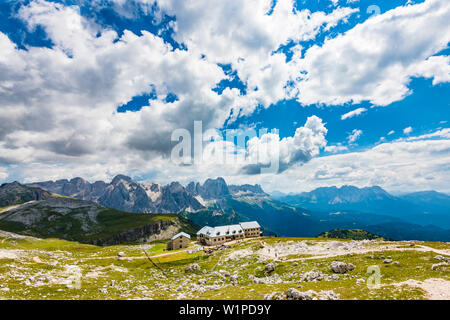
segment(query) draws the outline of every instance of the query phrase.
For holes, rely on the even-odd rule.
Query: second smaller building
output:
[[[172,237],[167,243],[166,248],[168,250],[173,250],[187,248],[189,247],[190,241],[191,238],[189,234],[182,232],[180,232]]]

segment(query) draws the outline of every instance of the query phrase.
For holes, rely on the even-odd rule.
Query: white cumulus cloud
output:
[[[357,103],[368,100],[375,105],[384,106],[402,99],[412,92],[408,87],[411,78],[421,76],[433,79],[434,84],[449,80],[449,65],[448,56],[431,57],[446,48],[450,40],[450,29],[447,24],[450,19],[450,2],[446,0],[427,0],[422,3],[396,8],[365,21],[347,32],[327,41],[321,46],[315,45],[306,52],[304,59],[296,58],[297,69],[306,73],[295,83],[299,91],[298,100],[305,104],[324,103],[322,104],[340,105],[348,102]]]
[[[326,128],[321,119],[312,116],[291,137],[281,138],[275,133],[268,133],[248,142],[248,150],[241,150],[228,142],[206,145],[206,162],[203,166],[175,167],[168,159],[172,145],[170,139],[173,129],[184,128],[191,130],[195,120],[202,120],[204,130],[222,127],[233,111],[233,117],[252,114],[257,106],[267,107],[281,100],[293,98],[306,105],[315,103],[338,104],[368,100],[376,105],[385,105],[401,99],[410,93],[408,85],[412,77],[428,77],[436,84],[449,81],[449,56],[433,56],[447,47],[449,40],[450,3],[446,0],[427,0],[423,3],[397,8],[362,23],[347,32],[304,51],[299,42],[313,40],[321,33],[357,14],[358,10],[340,6],[325,12],[295,9],[293,0],[278,0],[270,13],[272,0],[200,1],[165,0],[157,1],[162,11],[176,17],[173,24],[175,40],[186,45],[186,50],[175,49],[160,37],[145,31],[138,35],[126,29],[120,37],[116,32],[80,15],[76,7],[43,0],[22,3],[17,18],[22,19],[30,29],[42,28],[53,44],[52,48],[27,46],[26,50],[19,49],[7,35],[0,32],[0,161],[6,169],[0,169],[0,180],[15,176],[32,180],[53,179],[80,175],[93,179],[105,179],[117,173],[131,173],[152,175],[157,179],[193,179],[221,175],[239,178],[245,163],[230,167],[216,168],[214,150],[228,150],[230,146],[238,153],[255,160],[255,168],[246,167],[247,172],[267,165],[268,159],[256,157],[258,147],[279,145],[281,177],[300,164],[311,165],[315,159],[326,146]],[[220,95],[212,90],[223,79],[229,78],[217,63],[230,64],[247,87],[246,95],[229,87]],[[117,107],[151,90],[158,96],[137,112],[117,113]],[[290,43],[294,43],[292,60],[288,61],[283,53],[275,50]],[[350,164],[342,164],[335,172],[355,175]],[[362,131],[355,129],[347,140],[352,144],[361,136]],[[327,146],[327,152],[347,151],[343,145]],[[367,111],[359,108],[341,117],[347,119]],[[330,169],[317,177],[334,176],[333,165],[326,161]],[[164,98],[170,93],[176,94],[178,100],[168,104]],[[152,6],[155,1],[141,0],[142,4]],[[394,153],[401,159],[406,159],[406,153]]]
[[[367,109],[365,108],[358,108],[354,110],[344,114],[341,116],[341,120],[343,120],[357,116],[358,116],[367,111]]]
[[[348,142],[351,144],[357,141],[363,133],[363,131],[358,129],[354,129],[351,134],[347,137]]]
[[[404,130],[403,128],[403,133],[406,134],[410,134],[413,130],[413,129],[410,125],[408,128],[407,126]]]

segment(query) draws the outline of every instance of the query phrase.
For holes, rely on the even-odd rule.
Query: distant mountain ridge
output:
[[[391,199],[396,198],[378,186],[360,188],[353,186],[346,185],[339,188],[335,186],[329,187],[321,187],[308,192],[304,192],[297,194],[292,194],[281,196],[281,198],[290,202],[296,202],[296,204],[305,203],[320,203],[318,204],[326,203],[330,205],[340,203],[354,203],[385,199]]]
[[[38,187],[53,193],[88,201],[93,201],[107,207],[130,212],[145,213],[177,213],[185,211],[194,212],[211,206],[218,201],[228,198],[246,196],[268,196],[259,185],[228,186],[223,178],[207,179],[203,184],[192,182],[185,187],[178,182],[172,182],[166,186],[153,182],[137,182],[125,175],[116,175],[109,184],[101,180],[91,183],[82,178],[77,177],[70,180],[65,179],[54,181],[35,182],[26,185],[33,187]]]
[[[0,208],[27,202],[32,201],[44,200],[49,198],[53,195],[47,191],[43,190],[39,188],[31,187],[27,187],[15,181],[11,183],[5,183],[0,186]]]
[[[220,177],[216,179],[207,179],[202,186],[199,182],[196,183],[192,182],[187,185],[186,190],[192,195],[197,196],[201,196],[204,200],[220,199],[226,197],[230,195],[230,191],[227,184],[223,178]]]
[[[335,187],[326,187],[318,188],[309,192],[305,192],[298,194],[290,194],[277,199],[293,206],[297,206],[311,210],[325,212],[332,212],[346,210],[350,210],[391,216],[403,219],[412,223],[417,223],[422,225],[435,224],[446,228],[450,228],[450,196],[434,191],[417,192],[400,196],[394,196],[378,186],[359,188],[352,186],[343,186],[339,188]]]

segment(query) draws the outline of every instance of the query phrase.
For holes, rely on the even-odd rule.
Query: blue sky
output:
[[[114,174],[125,173],[141,180],[153,179],[165,183],[175,179],[184,182],[222,175],[230,182],[261,183],[267,190],[301,191],[320,186],[350,184],[361,186],[378,184],[392,191],[433,189],[449,192],[449,70],[448,55],[450,6],[443,0],[413,1],[333,0],[273,1],[220,3],[198,2],[195,8],[178,1],[61,1],[25,0],[0,2],[0,71],[0,97],[3,127],[0,132],[0,181],[20,180],[27,181],[82,176],[90,180],[111,178]],[[174,143],[170,138],[175,129],[186,129],[193,134],[193,121],[202,121],[204,130],[215,129],[222,133],[232,130],[255,128],[277,129],[279,133],[281,171],[275,174],[248,175],[242,163],[220,166],[214,156],[207,155],[201,165],[177,166],[169,160]],[[217,141],[203,146],[209,150],[223,150],[225,143]],[[274,137],[259,137],[253,141],[253,146],[261,146]],[[258,159],[255,167],[264,167],[268,163]]]
[[[430,80],[424,79],[413,79],[409,87],[412,92],[409,96],[402,100],[383,107],[374,107],[370,103],[348,104],[334,108],[324,105],[303,106],[295,100],[281,101],[267,109],[262,109],[249,117],[245,117],[230,127],[235,127],[244,123],[248,125],[258,122],[258,127],[279,128],[281,137],[292,136],[299,123],[303,123],[309,116],[316,115],[326,122],[328,130],[327,139],[330,144],[346,143],[346,139],[353,129],[357,128],[363,131],[357,145],[352,146],[351,150],[369,147],[380,142],[380,138],[384,137],[388,142],[405,136],[403,130],[408,127],[412,127],[415,135],[423,135],[439,129],[449,127],[448,119],[450,118],[448,93],[450,88],[448,83],[433,86]],[[362,114],[345,120],[341,120],[341,115],[359,108],[365,108],[369,110]],[[388,136],[390,131],[396,132]],[[424,113],[424,108],[428,109]]]

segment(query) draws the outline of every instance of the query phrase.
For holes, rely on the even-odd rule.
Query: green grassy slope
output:
[[[364,240],[364,239],[371,240],[378,239],[382,239],[384,238],[380,236],[364,230],[358,229],[336,229],[326,232],[324,232],[318,235],[319,238],[328,238],[341,239]]]
[[[343,299],[427,299],[427,294],[422,288],[400,284],[411,279],[418,281],[434,278],[450,281],[449,268],[432,270],[432,265],[436,263],[435,252],[414,249],[423,245],[436,247],[442,250],[450,250],[450,243],[396,242],[376,241],[368,245],[370,252],[350,254],[346,253],[335,257],[321,257],[312,255],[291,255],[284,259],[262,261],[258,253],[261,248],[261,240],[268,245],[304,243],[310,246],[319,243],[333,242],[333,240],[313,238],[270,238],[256,239],[236,244],[227,249],[215,251],[211,254],[181,250],[169,253],[164,251],[164,244],[160,242],[145,245],[146,250],[167,276],[149,262],[143,253],[141,245],[127,245],[100,247],[53,239],[17,239],[0,236],[0,282],[3,286],[0,291],[0,298],[9,299],[258,299],[263,299],[265,294],[284,292],[291,287],[304,292],[310,290],[332,290]],[[335,260],[354,264],[357,268],[335,281],[320,281],[308,282],[300,280],[304,274],[314,270],[331,276],[330,263]],[[278,283],[254,283],[250,277],[264,278],[269,275],[264,271],[265,262],[274,262],[275,270],[270,277],[278,277],[283,281]],[[367,267],[377,265],[381,273],[381,285],[377,288],[370,288],[365,284],[368,278]],[[75,269],[80,275],[80,287],[72,287],[70,281]],[[185,273],[185,267],[193,263],[198,264],[202,270],[189,273]],[[229,276],[220,276],[226,272],[239,276],[234,286]],[[201,280],[205,282],[206,290],[193,290]],[[246,252],[241,258],[229,259],[230,255]],[[385,264],[382,259],[389,256],[395,263]],[[117,259],[117,252],[124,252],[125,258]],[[351,241],[341,240],[346,243]]]
[[[41,201],[0,214],[0,230],[9,231],[42,238],[57,238],[87,243],[96,243],[100,244],[120,234],[134,232],[141,234],[156,229],[165,229],[170,225],[174,226],[180,230],[194,235],[198,227],[188,220],[183,218],[179,218],[176,214],[142,214],[123,212],[118,210],[106,208],[85,201],[73,199],[58,199],[65,202],[57,206],[47,201]],[[141,228],[148,228],[142,232]]]

